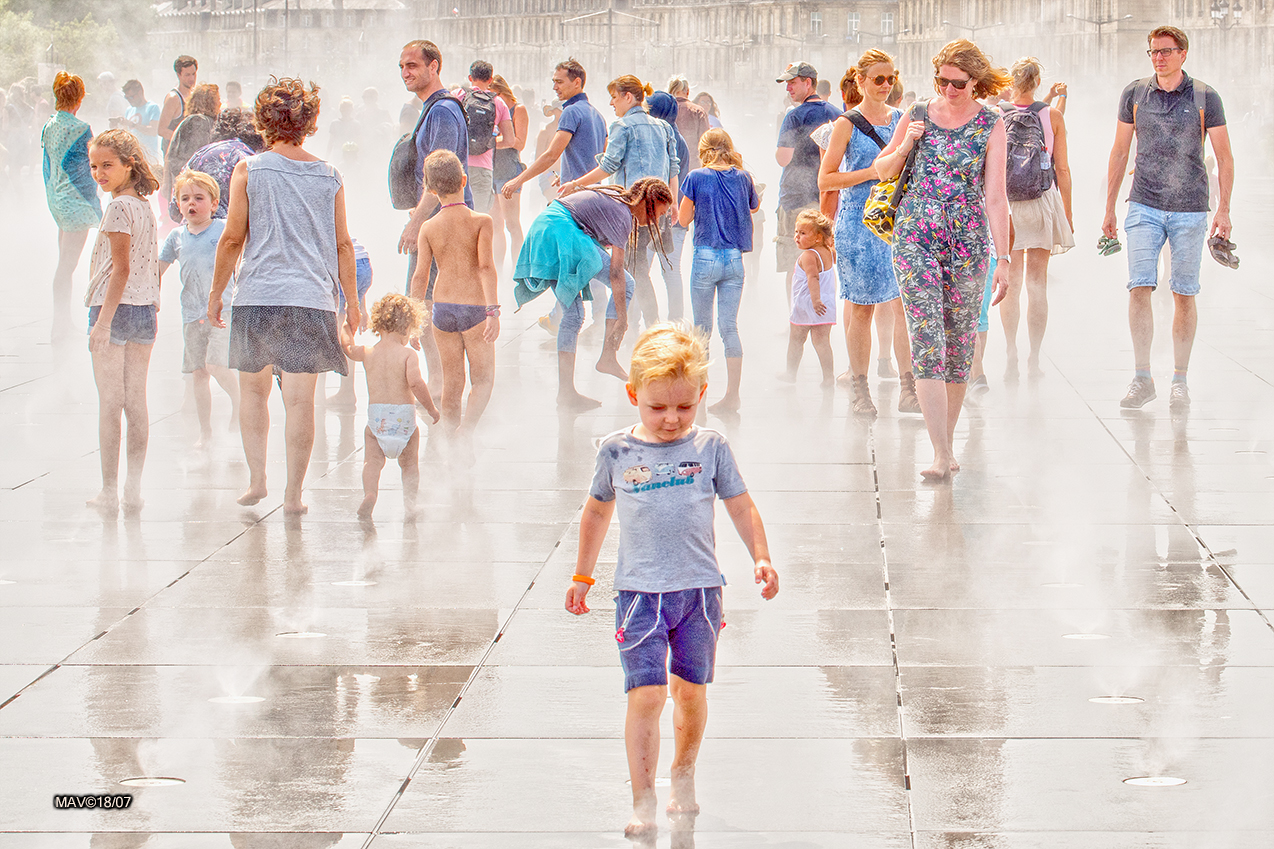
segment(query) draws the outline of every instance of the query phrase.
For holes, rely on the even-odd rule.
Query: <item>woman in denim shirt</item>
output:
[[[610,82],[607,88],[618,120],[609,126],[606,148],[599,158],[598,167],[579,178],[561,185],[562,196],[610,177],[614,184],[628,188],[637,180],[646,177],[654,177],[666,182],[677,196],[680,164],[674,135],[669,125],[648,115],[644,107],[645,96],[653,93],[653,89],[633,75],[624,75]],[[632,253],[631,268],[636,284],[634,303],[636,314],[630,322],[635,330],[637,317],[643,318],[647,327],[658,321],[658,307],[650,277],[647,250],[649,236],[647,234]]]
[[[752,249],[752,214],[760,207],[760,198],[751,175],[743,169],[743,158],[735,150],[730,136],[723,130],[714,128],[704,133],[699,142],[698,153],[703,167],[690,172],[686,177],[679,209],[679,222],[684,228],[694,222],[691,280],[691,303],[696,326],[706,333],[711,333],[714,307],[719,311],[718,326],[725,350],[727,373],[727,389],[725,395],[708,409],[718,414],[737,412],[740,405],[739,388],[741,379],[742,349],[737,328],[737,319],[744,281],[742,253]]]

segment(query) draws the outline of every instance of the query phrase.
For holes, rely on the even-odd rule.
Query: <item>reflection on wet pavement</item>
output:
[[[846,397],[817,390],[812,359],[795,388],[773,383],[787,331],[772,324],[781,291],[768,276],[745,295],[743,325],[748,352],[742,416],[707,423],[727,432],[768,529],[783,590],[771,604],[758,599],[746,553],[721,510],[716,527],[728,608],[697,781],[701,815],[662,821],[656,847],[861,847],[865,849],[1187,849],[1274,845],[1274,629],[1274,407],[1271,303],[1252,270],[1223,279],[1240,300],[1202,299],[1189,417],[1169,417],[1165,402],[1121,414],[1128,347],[1119,274],[1080,253],[1056,262],[1045,379],[1006,387],[997,331],[987,357],[993,391],[962,420],[956,440],[964,468],[950,486],[921,486],[916,471],[928,458],[922,422],[892,413],[897,384],[880,384],[881,417],[870,426],[850,416]],[[633,421],[614,381],[581,368],[581,389],[605,400],[600,412],[561,419],[553,409],[553,349],[528,310],[505,320],[496,390],[473,467],[457,466],[426,427],[420,521],[404,524],[395,473],[386,471],[375,523],[359,523],[362,416],[322,411],[303,520],[283,519],[277,493],[250,510],[233,503],[246,477],[239,446],[228,434],[199,456],[178,370],[181,334],[162,322],[150,378],[152,435],[142,516],[108,521],[83,509],[97,472],[95,395],[85,351],[51,351],[37,305],[8,314],[0,345],[0,540],[0,849],[407,847],[538,849],[621,847],[630,804],[622,736],[625,703],[615,650],[611,579],[619,532],[604,543],[591,616],[575,619],[562,610],[596,438]],[[54,794],[134,793],[128,810],[55,810]],[[269,474],[281,486],[283,445],[274,429]],[[1140,776],[1183,778],[1180,786],[1138,787],[1124,781]],[[182,784],[127,788],[120,780],[160,776]],[[383,279],[397,279],[389,249]]]

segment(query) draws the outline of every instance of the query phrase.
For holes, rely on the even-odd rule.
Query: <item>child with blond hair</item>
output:
[[[183,220],[182,226],[169,232],[159,253],[160,278],[174,262],[180,262],[181,294],[180,298],[184,345],[182,372],[192,375],[195,401],[201,436],[196,448],[207,445],[212,438],[210,380],[214,378],[231,400],[230,428],[237,429],[239,392],[236,374],[229,369],[229,328],[214,326],[207,316],[207,304],[211,288],[218,242],[225,228],[225,219],[214,219],[213,215],[219,204],[220,190],[218,183],[206,173],[185,169],[174,179],[174,198]],[[228,285],[222,299],[224,315],[229,315],[233,291]]]
[[[819,358],[823,376],[822,387],[832,387],[835,381],[830,333],[837,320],[836,298],[838,290],[835,252],[833,248],[833,233],[831,220],[819,211],[811,209],[802,211],[796,218],[794,240],[800,252],[792,278],[792,297],[790,315],[790,333],[785,378],[794,383],[807,337]]]
[[[121,418],[127,421],[127,469],[122,504],[127,513],[141,509],[141,478],[147,452],[149,428],[146,388],[150,356],[157,333],[156,317],[159,304],[159,282],[157,228],[154,213],[145,198],[154,193],[159,184],[137,139],[128,131],[115,129],[98,134],[89,145],[90,172],[101,190],[112,196],[102,218],[90,262],[90,283],[84,304],[89,307],[89,346],[99,398],[99,433],[102,491],[87,503],[107,514],[116,514],[121,504],[119,489],[119,454],[124,433]]]
[[[421,305],[405,295],[393,293],[381,298],[371,309],[370,328],[381,338],[373,347],[357,346],[347,325],[341,327],[341,342],[347,358],[363,363],[369,397],[363,478],[365,496],[357,511],[359,518],[369,520],[377,500],[380,475],[387,459],[398,459],[401,470],[404,502],[408,519],[418,515],[417,498],[419,483],[418,449],[419,445],[415,401],[419,401],[436,424],[441,419],[419,367],[419,359],[408,343],[418,333],[423,317]]]
[[[622,534],[613,584],[617,593],[616,634],[628,697],[625,737],[635,812],[624,832],[630,836],[650,836],[657,830],[655,780],[660,741],[660,719],[670,684],[676,719],[669,814],[697,813],[693,773],[707,718],[706,685],[713,680],[717,637],[722,625],[722,575],[715,553],[714,500],[720,497],[754,562],[754,577],[767,601],[778,592],[778,577],[771,565],[763,523],[740,474],[729,444],[721,433],[694,425],[695,417],[706,392],[708,361],[705,337],[688,325],[664,323],[649,328],[634,345],[627,391],[630,402],[638,408],[639,424],[606,436],[600,444],[594,479],[581,520],[576,572],[566,596],[566,609],[577,615],[587,613],[586,596],[595,582],[592,574],[612,516],[618,510]]]

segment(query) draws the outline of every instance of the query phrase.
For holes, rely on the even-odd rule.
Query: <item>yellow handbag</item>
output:
[[[877,236],[888,243],[892,243],[893,229],[897,210],[903,195],[908,187],[916,155],[920,145],[919,140],[911,149],[900,173],[893,178],[879,181],[872,187],[864,208],[863,221],[864,226]],[[917,104],[913,109],[915,116],[912,120],[925,120],[926,104]]]

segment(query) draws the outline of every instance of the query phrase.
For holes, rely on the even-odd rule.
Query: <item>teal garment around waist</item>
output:
[[[558,201],[553,201],[534,221],[526,235],[514,272],[515,298],[519,308],[550,288],[554,289],[556,298],[566,307],[582,294],[585,300],[592,300],[588,283],[608,265],[608,254],[597,242],[580,228],[567,208]]]

